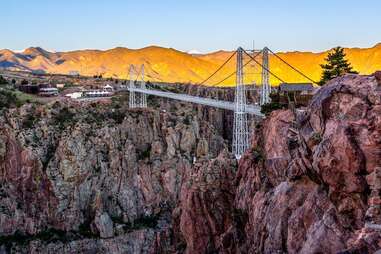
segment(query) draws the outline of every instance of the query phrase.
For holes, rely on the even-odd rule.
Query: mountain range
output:
[[[39,47],[31,47],[21,52],[17,52],[6,49],[0,50],[0,68],[19,71],[29,71],[60,74],[67,74],[75,72],[88,76],[100,75],[104,77],[127,78],[130,64],[139,65],[145,64],[145,79],[153,81],[195,83],[201,83],[234,53],[229,51],[221,51],[205,54],[192,54],[169,48],[151,46],[140,49],[131,49],[120,47],[108,50],[82,50],[66,52],[51,52]],[[320,64],[324,63],[324,59],[330,50],[318,53],[293,51],[294,52],[280,52],[276,54],[314,80],[319,81],[321,74]],[[381,69],[381,43],[369,48],[345,48],[345,52],[354,69],[361,74],[369,74]],[[271,72],[286,82],[304,82],[308,80],[270,54],[269,64]],[[234,75],[224,81],[224,78],[235,72],[236,64],[235,56],[220,71],[204,84],[213,86],[223,80],[220,84],[225,86],[234,84],[235,79]],[[261,77],[259,65],[249,63],[245,68],[245,82],[259,82]],[[280,82],[272,75],[269,80],[274,84]],[[245,64],[249,58],[245,57]],[[257,62],[262,62],[260,57]]]

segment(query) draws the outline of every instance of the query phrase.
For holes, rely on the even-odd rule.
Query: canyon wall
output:
[[[369,76],[349,75],[334,80],[318,91],[307,108],[293,112],[288,110],[276,111],[261,122],[253,124],[253,137],[251,147],[238,163],[229,152],[228,120],[232,120],[229,112],[162,99],[150,101],[150,109],[127,109],[125,97],[109,102],[86,103],[58,102],[46,105],[28,105],[3,111],[0,120],[0,253],[267,253],[373,253],[381,247],[381,231],[377,231],[377,225],[381,224],[380,198],[381,180],[381,73]]]

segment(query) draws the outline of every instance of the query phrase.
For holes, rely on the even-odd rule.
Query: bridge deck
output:
[[[143,89],[138,88],[130,89],[132,88],[127,88],[128,91],[133,91],[146,94],[162,97],[178,100],[188,102],[195,103],[208,106],[234,111],[235,107],[235,103],[233,102],[218,100],[207,98],[198,97],[185,94],[180,94],[155,90]],[[264,115],[260,111],[260,106],[252,105],[246,105],[246,113],[263,117]]]

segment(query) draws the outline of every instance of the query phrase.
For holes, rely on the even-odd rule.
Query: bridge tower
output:
[[[140,93],[133,90],[136,89],[146,89],[146,87],[144,79],[144,63],[141,67],[140,71],[138,73],[134,65],[130,65],[129,74],[129,90],[130,88],[129,95],[129,107],[132,108],[146,108],[147,106],[147,95],[144,93]]]
[[[262,64],[261,81],[262,85],[261,92],[260,101],[260,105],[263,105],[270,102],[270,95],[271,89],[269,79],[269,71],[268,73],[269,67],[269,56],[268,58],[269,51],[267,47],[265,47],[262,52]]]
[[[235,94],[235,100],[234,123],[233,136],[232,149],[234,156],[239,160],[244,152],[248,149],[249,145],[249,137],[248,118],[246,110],[246,89],[244,85],[243,75],[243,50],[240,46],[237,51],[236,89]]]

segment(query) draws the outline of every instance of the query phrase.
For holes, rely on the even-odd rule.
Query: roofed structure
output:
[[[313,87],[312,83],[282,83],[281,85],[280,83],[279,89],[280,91],[291,92],[296,92],[301,91],[299,92],[306,91],[311,92],[313,91]]]

